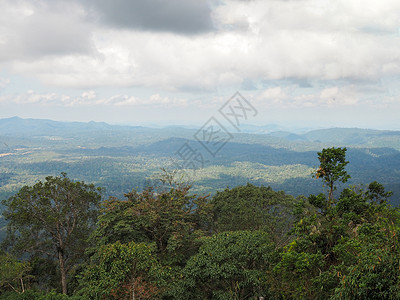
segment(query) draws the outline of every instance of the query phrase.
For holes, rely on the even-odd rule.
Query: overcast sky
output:
[[[396,0],[213,0],[25,0],[0,0],[0,118],[15,116],[75,121],[100,121],[129,124],[192,124],[200,126],[217,113],[219,108],[238,90],[259,113],[247,122],[260,125],[273,123],[295,127],[356,127],[400,130],[400,1]]]

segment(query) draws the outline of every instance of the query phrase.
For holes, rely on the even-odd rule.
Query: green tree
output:
[[[309,240],[297,239],[285,246],[281,255],[281,260],[273,267],[272,271],[268,273],[268,281],[271,285],[271,290],[284,299],[317,299],[314,287],[313,286],[313,279],[317,277],[322,271],[327,264],[324,260],[324,256],[319,249],[309,249]]]
[[[274,291],[284,297],[290,298],[325,299],[333,296],[337,299],[390,299],[389,295],[399,295],[399,279],[398,274],[400,255],[398,243],[399,225],[399,211],[389,206],[383,198],[379,202],[375,201],[375,193],[378,189],[382,197],[390,195],[380,188],[379,183],[373,183],[367,190],[346,188],[341,193],[335,204],[331,206],[326,206],[326,199],[325,195],[311,196],[305,200],[298,203],[296,211],[296,222],[293,231],[294,240],[283,249],[280,262],[276,264],[269,279]]]
[[[24,186],[17,194],[2,202],[6,208],[3,214],[9,222],[7,237],[3,244],[7,247],[11,247],[13,252],[19,255],[27,253],[32,257],[51,257],[57,261],[60,272],[62,292],[66,295],[68,274],[72,267],[82,261],[83,254],[87,245],[87,239],[95,224],[98,213],[98,206],[101,199],[100,189],[91,184],[71,181],[63,172],[59,177],[48,176],[44,182],[40,181],[32,186]]]
[[[24,261],[19,261],[9,254],[7,253],[0,253],[0,286],[1,290],[9,288],[18,293],[21,293],[25,291],[25,285],[24,280],[30,277],[29,273],[31,268],[28,262]]]
[[[275,247],[268,234],[262,231],[236,231],[234,232],[224,232],[205,238],[197,254],[191,257],[184,269],[182,278],[180,288],[177,298],[186,299],[251,299],[261,297],[270,298],[271,295],[266,280],[266,272],[272,265],[275,251]]]
[[[370,183],[368,187],[367,196],[370,200],[380,204],[386,203],[393,194],[391,191],[387,192],[385,190],[384,186],[376,181],[375,181],[371,183]]]
[[[197,250],[194,244],[196,238],[205,234],[206,221],[209,216],[209,206],[207,197],[199,196],[189,193],[190,186],[170,186],[155,190],[152,186],[139,193],[135,190],[125,195],[127,200],[119,200],[115,198],[111,198],[104,203],[98,223],[98,227],[93,236],[99,246],[119,241],[126,243],[132,241],[156,244],[156,252],[164,264],[175,264],[183,266],[187,258]]]
[[[400,242],[398,238],[400,232],[400,228],[398,222],[383,222],[379,219],[377,223],[373,224],[367,223],[362,225],[357,231],[358,235],[353,239],[342,242],[336,247],[335,251],[339,257],[343,258],[343,266],[338,274],[340,280],[333,294],[333,299],[400,299],[400,280],[399,276],[400,262]],[[380,213],[381,216],[386,215],[387,211],[384,214]]]
[[[294,207],[295,199],[281,191],[277,192],[268,187],[263,186],[258,187],[248,183],[246,186],[240,186],[230,189],[226,189],[222,192],[218,192],[211,200],[214,218],[212,227],[214,232],[232,231],[239,230],[263,230],[269,234],[271,238],[277,245],[282,246],[289,240],[286,234],[290,228],[293,220],[291,213]]]
[[[156,258],[154,246],[148,244],[131,242],[124,244],[117,242],[110,244],[104,245],[100,247],[92,258],[92,263],[84,273],[80,281],[82,289],[79,293],[84,296],[90,299],[153,299],[161,294],[164,285],[163,280],[165,272]]]
[[[399,284],[400,280],[398,275],[400,256],[398,244],[399,223],[399,211],[386,203],[392,193],[386,191],[382,185],[376,182],[371,183],[365,191],[359,187],[345,188],[337,199],[332,199],[336,181],[346,182],[349,177],[344,168],[348,162],[344,159],[346,148],[342,149],[328,148],[318,154],[321,165],[314,176],[324,179],[329,188],[328,199],[325,194],[313,195],[298,202],[294,211],[296,220],[292,233],[294,240],[283,248],[280,261],[274,267],[268,279],[273,291],[284,298],[307,299],[397,299],[400,294]]]
[[[334,190],[336,189],[335,182],[340,181],[345,183],[350,177],[345,170],[345,166],[349,163],[346,160],[346,148],[337,148],[333,147],[331,148],[327,148],[318,153],[318,157],[320,164],[319,168],[316,170],[315,175],[316,178],[322,178],[328,186],[328,205],[331,205],[334,200],[333,195]]]

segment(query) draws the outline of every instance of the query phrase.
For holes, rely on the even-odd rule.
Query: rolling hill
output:
[[[234,186],[248,182],[267,185],[294,195],[324,192],[321,182],[311,177],[312,170],[318,166],[317,154],[322,148],[332,146],[348,146],[348,170],[352,177],[350,184],[361,185],[376,180],[390,188],[396,193],[393,202],[397,201],[396,194],[400,194],[400,132],[350,128],[336,128],[315,130],[304,133],[295,133],[280,131],[265,133],[248,133],[234,134],[232,141],[228,143],[213,157],[195,139],[196,129],[180,127],[154,128],[135,126],[120,126],[94,122],[85,123],[77,122],[62,122],[47,120],[23,119],[15,117],[0,120],[0,197],[7,197],[25,184],[32,184],[48,175],[56,175],[66,171],[71,178],[95,183],[106,188],[106,195],[121,197],[133,188],[141,189],[157,178],[161,167],[173,168],[182,163],[182,158],[176,152],[187,143],[196,149],[204,158],[204,164],[193,172],[191,178],[194,182],[194,189],[199,192],[212,193],[227,186]]]

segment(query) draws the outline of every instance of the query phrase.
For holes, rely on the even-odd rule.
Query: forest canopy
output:
[[[172,179],[139,191],[134,189],[121,199],[113,197],[102,201],[102,190],[93,185],[69,179],[65,173],[55,177],[50,176],[32,186],[24,186],[19,192],[1,203],[5,206],[4,217],[7,221],[7,234],[0,253],[0,299],[253,299],[261,297],[265,299],[400,299],[400,245],[398,239],[400,228],[400,216],[398,208],[387,203],[391,193],[375,180],[366,186],[344,186],[350,176],[346,170],[346,148],[327,148],[318,153],[319,166],[313,174],[326,188],[326,193],[305,195],[295,198],[280,191],[250,183],[223,190],[212,196],[192,193],[190,184]]]

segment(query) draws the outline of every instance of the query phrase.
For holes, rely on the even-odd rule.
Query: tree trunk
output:
[[[67,294],[67,281],[66,276],[65,261],[63,253],[63,249],[59,248],[58,249],[58,254],[59,262],[61,277],[62,292],[63,294]]]
[[[132,281],[131,279],[132,283],[132,300],[135,300],[135,290],[134,292],[135,286],[135,276],[132,276]]]
[[[330,188],[328,198],[328,203],[329,207],[331,207],[333,203],[333,188],[334,190],[333,182],[331,182],[329,186]]]
[[[21,283],[22,293],[26,292],[25,291],[24,285],[22,277],[22,274],[20,280]]]

